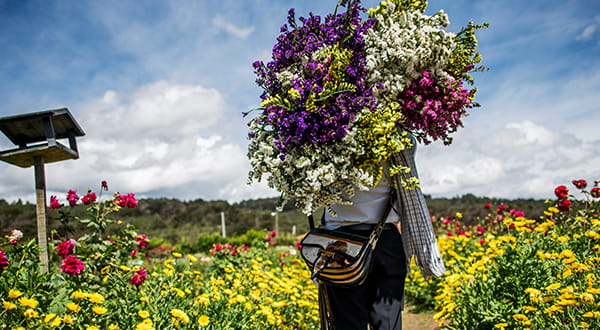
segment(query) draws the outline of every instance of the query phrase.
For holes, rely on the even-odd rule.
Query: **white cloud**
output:
[[[598,28],[600,24],[600,15],[594,18],[594,22],[586,26],[576,38],[576,40],[583,40],[581,41],[589,40],[593,37]]]
[[[130,92],[108,91],[98,99],[78,107],[78,113],[74,115],[87,135],[78,139],[80,159],[45,165],[48,195],[56,195],[62,198],[69,189],[75,189],[82,194],[89,188],[97,191],[102,180],[107,180],[111,189],[124,193],[132,192],[141,197],[171,197],[188,200],[200,198],[209,200],[220,199],[231,201],[278,195],[263,185],[246,186],[249,167],[245,148],[232,141],[229,132],[229,120],[222,115],[227,109],[227,105],[219,91],[202,87],[171,84],[163,81],[144,86]],[[8,176],[0,189],[0,196],[8,200],[22,199],[33,201],[33,169],[2,168],[3,177]]]
[[[448,147],[438,144],[420,147],[418,154],[418,165],[424,192],[437,196],[458,196],[469,193],[481,196],[511,198],[552,198],[552,189],[559,184],[568,184],[575,179],[585,179],[591,182],[599,178],[597,170],[600,166],[600,141],[584,141],[569,133],[547,129],[531,121],[507,123],[501,130],[492,130],[489,125],[469,126],[457,134],[454,143]]]
[[[212,22],[215,27],[219,29],[227,32],[240,39],[245,39],[254,31],[254,27],[240,28],[238,27],[221,16],[219,14],[213,18]]]

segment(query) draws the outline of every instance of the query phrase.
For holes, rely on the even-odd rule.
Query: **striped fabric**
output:
[[[420,268],[424,277],[439,276],[443,275],[445,271],[445,267],[442,260],[437,242],[424,196],[420,188],[410,189],[403,189],[398,176],[393,177],[397,188],[397,208],[401,213],[401,225],[403,242],[406,256],[409,263],[414,255],[417,264]],[[411,171],[408,175],[413,176],[418,178],[417,168],[414,160],[416,149],[416,142],[413,137],[413,147],[393,155],[392,162],[396,165],[401,165],[409,167]]]

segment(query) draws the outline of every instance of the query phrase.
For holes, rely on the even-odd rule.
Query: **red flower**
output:
[[[587,182],[584,180],[573,180],[572,182],[575,187],[579,189],[583,189],[587,187]]]
[[[514,214],[515,217],[524,217],[524,212],[522,211],[515,211]]]
[[[50,209],[52,210],[60,208],[64,205],[60,203],[59,204],[57,197],[55,196],[51,196],[50,199]]]
[[[74,245],[75,240],[69,239],[71,240],[64,241],[59,244],[56,248],[58,255],[64,258],[72,254],[74,250],[75,244]]]
[[[591,189],[590,194],[593,198],[600,198],[600,188],[598,187],[596,187]]]
[[[0,272],[1,274],[4,270],[9,264],[9,262],[5,252],[1,250],[0,251]]]
[[[558,186],[557,186],[554,191],[556,196],[560,199],[565,198],[568,196],[568,189],[566,186],[562,185]]]
[[[96,194],[93,192],[89,192],[81,198],[81,201],[84,205],[88,205],[96,202],[97,198]]]
[[[114,200],[117,205],[121,207],[125,207],[132,208],[136,207],[138,205],[138,201],[134,198],[135,194],[131,193],[130,193],[126,195],[117,195]]]
[[[70,206],[73,207],[76,205],[78,200],[79,200],[79,196],[77,195],[75,190],[69,190],[67,194],[67,199],[69,203]]]
[[[107,181],[103,180],[101,183],[101,190],[109,191],[108,190],[108,186]]]
[[[491,203],[486,203],[485,206],[486,209],[491,209],[492,206]]]
[[[82,261],[75,256],[67,256],[63,261],[60,267],[62,272],[67,274],[73,277],[73,276],[81,274],[85,267]]]
[[[143,269],[140,269],[135,272],[129,280],[129,282],[133,285],[138,286],[140,285],[146,280],[147,276],[147,271]]]
[[[506,206],[502,205],[499,205],[498,207],[497,205],[496,212],[499,214],[503,213],[505,210]]]
[[[568,211],[571,207],[571,201],[567,199],[563,200],[557,206],[560,211]]]
[[[485,232],[486,231],[482,228],[484,227],[478,226],[477,225],[476,229],[479,234],[484,234]]]

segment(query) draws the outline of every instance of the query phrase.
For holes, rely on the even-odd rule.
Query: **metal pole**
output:
[[[40,273],[48,273],[48,256],[47,233],[46,202],[46,190],[45,177],[44,158],[41,156],[36,156],[34,159],[35,183],[36,197],[37,230],[38,238],[38,244],[40,248],[39,256],[40,260]]]

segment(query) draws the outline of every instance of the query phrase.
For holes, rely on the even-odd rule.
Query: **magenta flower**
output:
[[[140,285],[146,280],[147,276],[147,271],[143,269],[140,269],[135,272],[129,280],[129,282],[133,285],[138,286]]]
[[[67,199],[69,203],[70,206],[73,207],[76,205],[78,200],[79,200],[79,196],[77,195],[75,190],[69,190],[67,194]]]
[[[135,194],[131,193],[130,193],[126,195],[117,195],[114,200],[117,205],[121,207],[125,207],[132,208],[137,207],[138,203],[137,199],[134,198]]]
[[[56,196],[51,196],[50,199],[50,209],[52,210],[60,208],[64,205],[57,201],[58,200]]]
[[[139,234],[136,238],[133,239],[138,243],[140,249],[143,249],[147,247],[149,241],[147,236],[143,234]]]
[[[0,250],[0,275],[9,264],[9,262],[6,253],[2,250]]]
[[[64,258],[68,256],[73,254],[74,249],[75,245],[75,240],[71,239],[70,239],[60,243],[56,248],[57,252],[58,255]]]
[[[96,194],[93,192],[89,192],[81,198],[81,202],[85,205],[88,205],[96,202],[97,198]]]
[[[85,268],[85,267],[82,261],[75,256],[69,255],[63,261],[60,266],[63,273],[67,274],[71,277],[73,277],[82,273]]]

